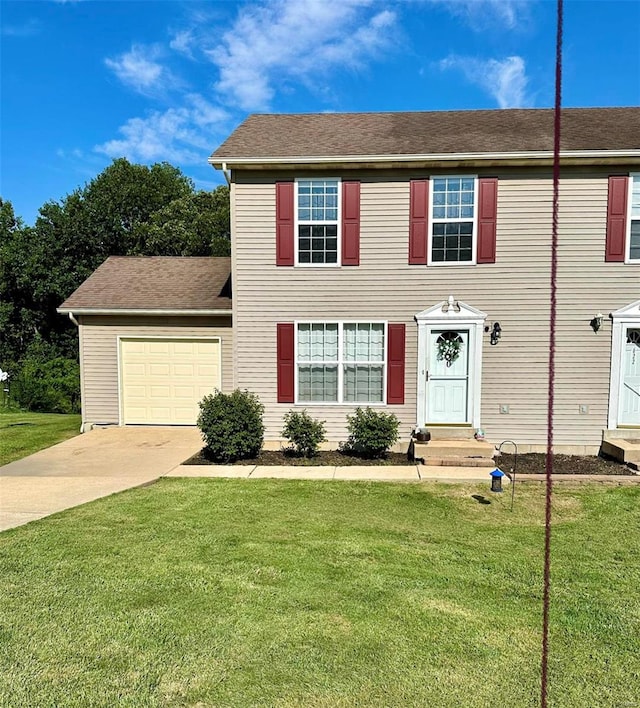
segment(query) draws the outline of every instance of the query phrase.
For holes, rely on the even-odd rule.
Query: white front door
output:
[[[640,425],[640,329],[634,329],[628,328],[626,332],[626,341],[623,346],[620,409],[619,424],[624,425]]]
[[[469,407],[469,330],[431,330],[430,334],[427,370],[427,424],[461,424],[470,422]]]

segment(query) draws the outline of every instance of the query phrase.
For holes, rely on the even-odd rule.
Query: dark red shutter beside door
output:
[[[287,323],[285,324],[277,324],[277,402],[282,403],[294,403],[294,388],[295,368],[294,351],[295,353],[294,340],[295,335],[294,328],[294,324]]]
[[[428,237],[427,233],[428,217],[429,185],[428,180],[411,180],[410,185],[410,213],[409,236],[409,264],[427,264],[427,251]]]
[[[342,182],[342,266],[359,266],[360,229],[360,182]]]
[[[388,331],[387,360],[387,405],[404,404],[405,364],[405,324],[388,324]]]
[[[276,182],[276,265],[281,266],[294,266],[294,182]]]
[[[477,256],[476,262],[480,264],[487,263],[495,263],[496,249],[497,192],[498,182],[497,178],[480,178],[479,183],[478,213]]]
[[[608,188],[608,204],[605,261],[610,262],[624,262],[626,249],[627,211],[628,187],[628,176],[610,176]]]

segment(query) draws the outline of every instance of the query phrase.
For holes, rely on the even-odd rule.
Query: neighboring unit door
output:
[[[121,339],[121,391],[123,424],[136,424],[195,425],[199,411],[198,402],[221,385],[220,359],[220,340],[192,339],[168,339]]]
[[[469,422],[468,400],[469,386],[469,330],[432,330],[430,334],[429,364],[427,386],[427,423],[458,424]]]
[[[619,425],[640,425],[640,329],[627,329],[623,353]]]

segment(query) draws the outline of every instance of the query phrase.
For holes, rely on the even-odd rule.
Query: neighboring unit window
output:
[[[323,264],[338,265],[338,208],[339,180],[334,179],[297,180],[297,192],[298,264]]]
[[[629,260],[640,260],[640,174],[631,175],[630,215],[629,236],[630,241],[629,250]]]
[[[330,402],[341,402],[384,403],[385,339],[385,323],[299,323],[297,327],[297,385],[299,403]]]
[[[475,226],[476,196],[476,181],[474,177],[437,177],[432,179],[432,201],[431,262],[473,262],[473,246]]]

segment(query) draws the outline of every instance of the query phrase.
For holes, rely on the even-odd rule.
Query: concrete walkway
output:
[[[202,441],[197,428],[171,427],[98,428],[0,468],[0,530],[9,529],[69,508],[134,487],[151,483],[161,477],[220,477],[255,479],[264,478],[287,479],[410,482],[430,481],[441,482],[477,482],[489,484],[491,468],[410,465],[402,466],[356,466],[340,467],[318,466],[196,465],[188,466],[180,464],[201,449]],[[621,484],[640,484],[640,476],[608,476],[554,475],[554,482]],[[517,482],[544,482],[544,475],[517,475]],[[505,477],[502,485],[509,485],[509,479]]]
[[[202,441],[197,428],[171,427],[122,428],[112,427],[93,430],[0,468],[0,531],[27,523],[32,520],[130,488],[150,483],[168,472],[201,449]]]
[[[425,481],[458,482],[490,482],[490,469],[470,467],[409,465],[403,466],[373,466],[369,465],[355,466],[288,466],[244,465],[179,465],[164,476],[173,477],[205,477],[260,478],[343,480],[411,482]],[[509,480],[505,477],[503,482],[508,484]]]

